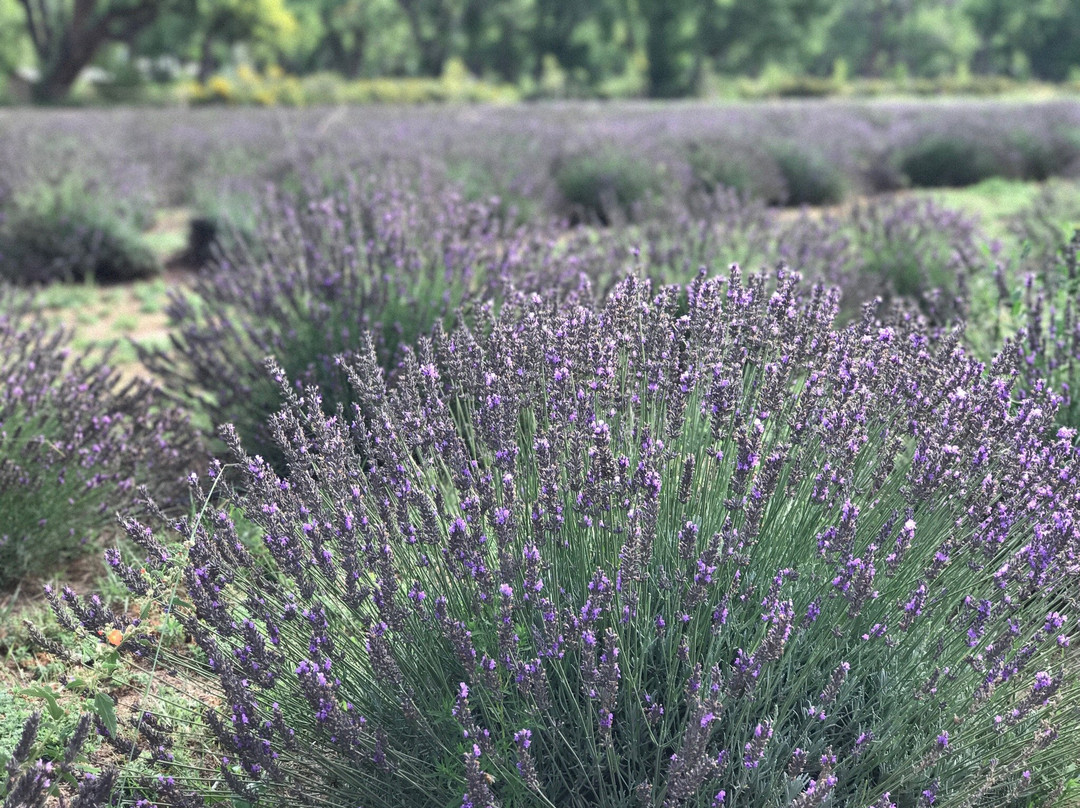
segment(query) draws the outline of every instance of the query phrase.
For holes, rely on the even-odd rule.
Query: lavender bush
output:
[[[694,190],[712,194],[722,188],[734,190],[743,196],[773,204],[783,203],[789,197],[785,179],[778,166],[761,144],[733,139],[714,138],[706,141],[692,141],[686,145],[686,159],[692,175],[691,185]]]
[[[216,267],[196,279],[192,287],[172,293],[169,314],[176,329],[171,350],[139,348],[141,358],[151,370],[216,423],[233,422],[251,450],[278,456],[264,424],[282,400],[263,370],[263,357],[274,355],[297,384],[319,384],[331,412],[337,403],[350,404],[353,394],[334,357],[358,348],[363,333],[371,331],[382,366],[391,369],[400,357],[400,346],[411,345],[438,322],[448,321],[472,301],[495,298],[510,277],[527,286],[575,289],[587,273],[588,249],[554,267],[553,258],[573,251],[574,238],[566,248],[554,244],[547,231],[525,231],[505,225],[495,204],[465,204],[451,191],[426,199],[409,190],[404,180],[376,186],[349,183],[344,191],[322,195],[309,191],[306,202],[275,190],[265,199],[253,240],[238,232],[224,247]]]
[[[917,187],[959,187],[973,184],[1003,173],[993,155],[983,145],[961,136],[934,134],[907,148],[898,158],[899,167],[911,184]]]
[[[777,167],[763,146],[780,140],[814,150],[838,172],[851,192],[893,190],[901,180],[896,159],[920,142],[937,137],[973,142],[992,155],[1002,176],[1054,174],[1074,177],[1080,169],[1080,107],[1073,101],[1018,103],[998,101],[833,101],[783,101],[755,104],[682,103],[675,105],[556,103],[530,107],[526,115],[519,107],[298,109],[105,110],[0,111],[0,196],[43,179],[52,180],[76,170],[102,176],[139,198],[149,193],[164,205],[191,205],[200,191],[209,194],[240,176],[259,183],[280,183],[285,175],[323,165],[358,174],[385,175],[384,166],[409,166],[467,188],[479,177],[502,197],[534,200],[540,219],[564,209],[550,168],[559,156],[589,151],[600,144],[666,170],[661,196],[681,199],[695,180],[686,144],[739,143],[738,154],[754,176],[776,181]]]
[[[949,338],[931,344],[899,320],[830,329],[837,296],[781,276],[774,290],[733,270],[729,278],[699,279],[683,290],[628,278],[600,308],[552,305],[539,296],[511,296],[498,318],[444,332],[408,351],[394,387],[387,387],[373,340],[346,365],[356,406],[327,416],[317,389],[296,389],[277,364],[271,367],[287,403],[270,425],[288,463],[288,480],[244,450],[234,429],[225,431],[244,478],[224,510],[200,497],[206,517],[176,522],[182,545],[128,520],[128,535],[146,551],[145,570],[120,569],[134,591],[167,599],[181,581],[187,598],[171,610],[205,655],[203,663],[160,650],[160,662],[209,679],[214,698],[201,720],[217,740],[220,776],[239,797],[269,805],[670,806],[929,806],[1054,804],[1079,750],[1080,710],[1073,654],[1078,499],[1075,431],[1055,427],[1051,393],[1037,389],[1017,402],[1015,351],[984,367]],[[117,619],[70,596],[65,618],[94,634]],[[120,647],[146,660],[157,654],[155,638],[135,628]],[[262,539],[256,551],[239,538],[241,517]],[[176,770],[171,790],[200,786]]]
[[[849,231],[858,257],[845,277],[833,277],[831,281],[841,284],[848,304],[865,302],[875,296],[912,302],[936,325],[955,323],[967,317],[969,298],[968,288],[971,277],[986,264],[984,253],[985,242],[975,222],[964,214],[944,207],[929,200],[906,199],[857,205],[851,210]]]
[[[587,151],[558,157],[552,167],[552,174],[571,222],[586,222],[607,225],[630,218],[640,218],[642,209],[660,190],[664,177],[656,165],[643,156],[607,145],[594,147]]]
[[[845,195],[845,180],[841,169],[816,152],[791,142],[781,142],[772,145],[769,150],[784,180],[787,192],[785,202],[793,206],[816,205],[832,205],[841,202]]]
[[[0,514],[0,587],[7,587],[29,572],[37,572],[93,547],[102,528],[113,523],[116,511],[133,501],[135,480],[156,490],[166,499],[183,491],[184,472],[198,457],[196,436],[181,411],[163,406],[155,388],[143,381],[123,381],[107,360],[80,356],[67,347],[71,335],[65,330],[51,327],[33,311],[31,299],[0,286]]]
[[[1038,274],[1048,273],[1052,277],[1060,267],[1060,263],[1070,239],[1076,229],[1080,229],[1080,194],[1076,185],[1059,181],[1045,184],[1030,205],[1026,206],[1008,220],[1008,232],[1020,244],[1023,269]]]
[[[132,200],[120,200],[103,188],[76,178],[67,178],[56,184],[38,184],[17,194],[0,209],[0,280],[10,283],[39,285],[54,282],[113,282],[137,280],[151,276],[160,270],[156,258],[140,240],[140,225],[145,225],[146,210]]]
[[[693,195],[686,206],[673,206],[661,217],[606,237],[610,243],[628,243],[638,246],[650,275],[659,281],[684,283],[701,265],[717,271],[731,263],[757,268],[773,268],[779,264],[798,268],[808,280],[841,288],[843,320],[856,318],[863,304],[878,297],[912,303],[937,327],[965,319],[969,312],[971,279],[986,263],[987,240],[973,219],[926,199],[872,200],[852,206],[849,210],[825,215],[804,212],[794,221],[730,190],[721,189],[713,193]]]

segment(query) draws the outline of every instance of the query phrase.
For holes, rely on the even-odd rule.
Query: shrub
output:
[[[1019,165],[1017,172],[1018,178],[1026,180],[1044,181],[1060,172],[1062,167],[1059,162],[1060,156],[1052,143],[1029,132],[1016,132],[1010,139],[1010,146],[1017,152]]]
[[[607,243],[610,264],[618,267],[629,243],[640,256],[641,265],[648,268],[650,278],[661,283],[684,283],[695,276],[700,267],[726,267],[734,262],[747,267],[757,262],[774,260],[772,249],[777,227],[775,216],[760,200],[748,199],[733,189],[721,187],[709,192],[691,192],[685,201],[671,205],[665,215],[654,217],[629,229],[600,234]]]
[[[140,239],[135,212],[104,198],[96,198],[78,179],[56,185],[39,185],[14,197],[0,221],[0,281],[21,284],[42,284],[58,281],[73,282],[94,281],[104,283],[129,281],[149,277],[160,271],[157,260]]]
[[[776,163],[768,153],[737,141],[710,140],[690,142],[687,147],[687,157],[696,190],[712,193],[721,188],[733,189],[744,197],[762,200],[770,204],[781,204],[788,196],[785,180]]]
[[[900,153],[899,160],[900,168],[914,187],[960,187],[975,184],[989,178],[1005,173],[990,152],[976,141],[963,139],[957,136],[932,134],[926,136]]]
[[[1080,188],[1073,184],[1055,181],[1046,184],[1032,202],[1007,220],[1009,233],[1018,241],[1022,251],[1023,264],[1038,274],[1048,271],[1052,274],[1061,266],[1060,260],[1074,231],[1080,228]]]
[[[162,406],[154,388],[146,382],[122,383],[119,374],[103,360],[74,355],[66,346],[71,336],[64,330],[52,328],[32,312],[29,299],[0,287],[0,514],[0,587],[8,587],[25,574],[44,572],[65,560],[96,546],[102,528],[113,523],[117,510],[133,503],[135,479],[166,497],[183,490],[183,476],[198,455],[193,433],[181,412]]]
[[[842,172],[820,155],[805,150],[792,144],[783,143],[771,145],[770,151],[784,180],[787,192],[786,203],[793,206],[837,204],[843,200],[845,193],[845,184]]]
[[[240,243],[253,243],[260,236],[258,220],[265,193],[258,190],[250,179],[234,179],[228,183],[203,184],[195,190],[194,214],[190,220],[186,259],[197,268],[205,269],[213,265],[222,251],[235,251]]]
[[[961,213],[941,206],[930,200],[909,200],[874,202],[853,207],[850,221],[851,240],[857,254],[852,273],[844,278],[831,278],[832,282],[841,282],[848,311],[854,314],[862,304],[877,295],[885,299],[901,298],[914,303],[933,325],[940,326],[966,319],[969,301],[968,280],[982,264],[980,238],[976,223]]]
[[[146,572],[126,571],[135,588],[168,597],[181,580],[188,600],[172,609],[206,656],[205,664],[162,651],[161,661],[214,682],[204,721],[216,739],[222,777],[241,799],[262,804],[586,806],[844,805],[869,806],[1052,804],[1078,749],[1078,681],[1070,652],[1077,526],[1075,431],[1056,431],[1046,394],[1016,403],[1009,357],[983,367],[949,339],[935,343],[871,317],[841,332],[828,329],[836,298],[818,289],[804,299],[793,280],[741,282],[736,271],[729,279],[697,280],[686,291],[626,280],[600,309],[512,299],[497,320],[443,334],[408,355],[394,388],[386,386],[371,342],[349,367],[357,408],[327,418],[316,390],[297,391],[278,367],[272,370],[288,403],[271,424],[290,465],[287,481],[231,438],[246,492],[229,499],[262,533],[262,552],[246,552],[226,511],[176,525],[186,544],[171,556],[153,532],[132,521],[129,533],[147,551]],[[141,655],[154,653],[155,637],[136,627],[120,648]],[[73,596],[75,614],[91,634],[115,618],[88,610]],[[176,769],[174,788],[220,788]]]
[[[538,212],[540,200],[524,193],[511,181],[495,176],[491,167],[476,159],[447,160],[445,169],[448,182],[456,189],[467,202],[481,203],[495,208],[502,219],[513,224],[522,224],[539,219]]]
[[[80,769],[83,756],[83,749],[93,730],[91,714],[84,714],[68,734],[61,756],[54,760],[38,756],[41,752],[42,716],[36,712],[27,719],[17,742],[9,751],[0,749],[0,798],[4,799],[3,806],[13,808],[43,806],[60,795],[61,784],[71,786],[77,797],[73,804],[82,808],[94,808],[108,804],[118,776],[116,768],[108,767],[96,774]]]
[[[602,147],[595,150],[559,158],[553,168],[554,181],[573,221],[594,221],[606,226],[619,218],[633,218],[641,205],[648,201],[650,196],[659,192],[660,175],[655,165],[630,153],[610,147]]]
[[[386,184],[380,189],[350,186],[321,198],[310,191],[306,199],[271,191],[255,216],[256,236],[249,238],[240,230],[222,246],[218,261],[189,288],[171,292],[168,313],[175,329],[170,350],[137,347],[145,364],[214,424],[235,423],[250,450],[275,458],[280,457],[266,428],[266,418],[280,406],[280,397],[263,370],[263,358],[273,355],[298,384],[319,384],[329,413],[353,402],[352,392],[334,357],[356,350],[365,331],[371,331],[384,369],[393,369],[401,349],[472,301],[496,300],[507,277],[542,286],[576,286],[580,276],[572,261],[557,269],[547,267],[553,247],[545,232],[535,238],[505,227],[497,209],[480,203],[465,204],[454,193],[425,200]],[[533,282],[525,275],[533,267],[545,268]]]
[[[318,73],[302,77],[287,75],[273,69],[261,75],[250,68],[240,67],[233,76],[214,75],[205,82],[191,82],[181,87],[180,95],[192,105],[222,105],[293,106],[385,103],[390,104],[414,104],[443,102],[488,103],[512,102],[520,98],[517,89],[511,85],[482,81],[474,78],[460,61],[451,59],[442,77],[381,77],[366,79],[345,79],[334,73]]]

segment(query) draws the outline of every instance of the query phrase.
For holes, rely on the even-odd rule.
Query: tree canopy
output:
[[[706,75],[755,75],[772,68],[807,76],[938,76],[962,72],[1059,81],[1080,75],[1080,5],[1074,0],[1035,0],[1020,5],[1009,0],[0,0],[0,73],[32,66],[38,73],[33,95],[44,102],[63,99],[82,70],[111,49],[121,48],[127,59],[170,57],[200,78],[245,61],[258,67],[275,64],[290,73],[333,72],[349,78],[385,76],[439,76],[456,59],[477,77],[537,86],[556,72],[570,91],[587,95],[636,73],[651,97],[676,97],[697,94]]]

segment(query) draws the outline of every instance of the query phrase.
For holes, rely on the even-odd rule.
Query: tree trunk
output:
[[[101,42],[89,42],[67,31],[58,45],[56,55],[43,70],[41,77],[34,87],[33,94],[35,101],[48,104],[59,103],[67,97],[82,71],[89,63]]]
[[[197,80],[204,85],[209,79],[213,73],[216,66],[212,51],[213,39],[209,33],[205,33],[201,44]]]
[[[453,14],[441,4],[436,8],[432,25],[434,33],[430,36],[425,34],[425,22],[417,0],[399,0],[399,5],[405,13],[415,43],[419,52],[420,62],[419,66],[421,74],[432,77],[440,76],[449,54],[450,44],[453,33]]]
[[[20,1],[25,13],[30,36],[42,68],[42,76],[32,89],[33,100],[43,103],[57,103],[66,97],[83,69],[89,64],[101,46],[110,41],[130,43],[135,36],[155,19],[168,4],[163,0],[143,0],[132,6],[100,8],[98,0],[75,0],[69,18],[55,28],[46,2]]]

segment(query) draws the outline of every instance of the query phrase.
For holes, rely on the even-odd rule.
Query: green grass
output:
[[[75,308],[83,309],[98,301],[101,293],[100,288],[91,282],[76,284],[52,284],[41,289],[38,295],[39,305],[43,308],[60,310]]]
[[[187,243],[187,235],[186,230],[170,229],[164,230],[156,230],[142,234],[142,241],[158,258],[166,258],[184,249]]]
[[[1067,197],[1074,196],[1080,206],[1080,183],[1075,181],[1053,180],[1048,183],[1006,179],[998,177],[989,179],[965,188],[945,189],[923,189],[913,192],[916,196],[930,198],[945,206],[963,211],[978,217],[986,233],[992,238],[1009,239],[1008,220],[1036,202],[1044,187],[1050,186]]]
[[[167,286],[163,279],[158,278],[148,282],[136,284],[131,287],[131,291],[134,297],[139,301],[141,314],[155,314],[163,310],[167,302]]]
[[[133,315],[122,315],[115,319],[112,326],[115,331],[126,334],[135,331],[139,325],[139,320],[137,316]]]

